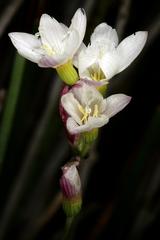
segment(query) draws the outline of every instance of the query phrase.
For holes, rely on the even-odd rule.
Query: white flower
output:
[[[82,9],[78,9],[74,15],[72,19],[71,24],[69,28],[55,19],[44,13],[41,17],[39,27],[39,33],[34,35],[26,33],[21,32],[17,32],[9,33],[9,36],[13,44],[21,55],[27,59],[38,64],[41,67],[52,67],[56,68],[56,67],[61,65],[72,59],[74,54],[75,54],[83,40],[86,28],[86,15]]]
[[[105,23],[102,23],[96,27],[91,37],[91,43],[87,47],[83,44],[79,50],[75,57],[74,63],[76,67],[78,67],[79,72],[81,79],[87,80],[85,81],[96,80],[91,82],[96,85],[102,85],[108,83],[108,80],[129,66],[133,60],[137,57],[143,48],[146,42],[147,38],[147,32],[141,31],[135,33],[126,38],[118,45],[118,38],[116,30],[111,27]]]
[[[93,129],[101,127],[108,123],[109,119],[124,108],[130,101],[132,97],[122,94],[116,94],[112,95],[105,100],[103,97],[94,86],[90,86],[85,83],[81,81],[76,85],[72,87],[70,91],[61,97],[61,102],[62,106],[69,116],[66,123],[66,126],[70,134],[76,134],[90,131]]]

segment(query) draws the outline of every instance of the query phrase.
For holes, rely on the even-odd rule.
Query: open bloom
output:
[[[44,13],[41,17],[39,27],[39,32],[34,35],[26,33],[20,32],[14,32],[8,34],[13,44],[21,55],[27,59],[38,64],[41,67],[53,67],[55,68],[64,64],[71,60],[78,49],[83,40],[86,28],[86,15],[82,9],[78,9],[74,15],[72,19],[71,24],[69,28],[55,19]]]
[[[111,27],[105,23],[102,23],[96,27],[91,37],[91,42],[87,47],[83,44],[78,52],[75,57],[75,61],[74,62],[79,71],[80,77],[86,81],[90,82],[91,79],[93,85],[97,86],[102,85],[108,83],[108,80],[118,73],[122,71],[130,65],[133,60],[137,57],[143,48],[146,42],[147,36],[147,32],[141,31],[135,33],[126,38],[118,45],[118,38],[116,30]]]
[[[105,100],[103,97],[94,86],[90,86],[82,81],[80,81],[74,86],[65,94],[61,98],[61,104],[64,109],[67,113],[68,117],[66,121],[66,127],[70,134],[78,134],[84,132],[88,132],[92,130],[103,126],[108,123],[109,119],[124,108],[130,101],[132,97],[122,94],[116,94],[112,95]]]

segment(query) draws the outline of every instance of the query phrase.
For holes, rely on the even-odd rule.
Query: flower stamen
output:
[[[98,107],[98,105],[96,104],[94,105],[93,112],[92,110],[89,106],[85,106],[85,108],[81,105],[79,103],[78,108],[79,110],[82,114],[81,123],[85,123],[84,124],[89,120],[87,119],[91,116],[96,117],[98,117],[99,112]]]
[[[96,103],[94,106],[93,117],[98,117],[99,112],[98,107],[98,105]]]
[[[105,79],[105,76],[100,67],[96,68],[98,69],[92,68],[89,69],[90,75],[91,78],[96,81],[101,81],[99,80]]]
[[[79,111],[83,114],[81,119],[81,123],[85,123],[88,121],[88,117],[89,118],[92,111],[90,107],[86,106],[85,107],[84,109],[83,106],[79,104],[78,107]]]

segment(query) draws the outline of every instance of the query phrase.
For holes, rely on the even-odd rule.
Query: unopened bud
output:
[[[63,198],[63,207],[65,214],[66,212],[67,217],[72,217],[78,214],[81,208],[82,203],[81,186],[81,182],[77,168],[77,164],[78,166],[79,162],[72,162],[67,164],[62,167],[63,174],[60,180],[61,192],[62,190]]]

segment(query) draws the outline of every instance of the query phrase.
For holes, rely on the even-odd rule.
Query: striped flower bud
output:
[[[66,212],[67,217],[72,217],[78,214],[81,208],[82,203],[81,186],[81,182],[77,168],[77,165],[80,163],[77,161],[75,162],[71,162],[67,164],[62,167],[62,171],[63,173],[61,178],[60,179],[60,185],[63,196],[63,207],[65,214]]]

